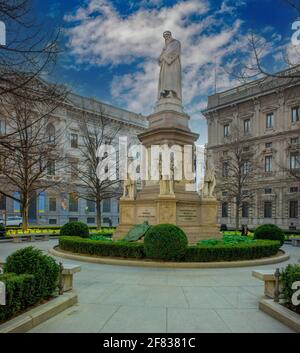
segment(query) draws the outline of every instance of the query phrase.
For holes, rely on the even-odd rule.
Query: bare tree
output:
[[[45,27],[42,21],[36,18],[31,0],[0,0],[0,20],[5,24],[6,32],[6,45],[0,45],[0,102],[3,95],[8,93],[23,96],[27,99],[31,96],[27,95],[27,90],[31,91],[38,87],[31,83],[36,79],[50,73],[56,61],[59,50],[59,44],[60,30],[54,30],[52,31]]]
[[[58,184],[62,181],[53,177],[59,165],[62,161],[63,156],[60,144],[60,136],[55,130],[54,125],[50,124],[51,120],[56,109],[59,107],[60,101],[54,101],[43,104],[36,102],[33,105],[33,100],[13,95],[8,95],[5,104],[1,108],[1,115],[6,117],[6,127],[8,132],[4,141],[0,146],[0,173],[2,180],[0,188],[0,194],[16,201],[20,203],[23,220],[22,227],[23,231],[28,230],[28,213],[29,205],[34,195],[38,195],[43,191]],[[15,190],[21,194],[19,199],[14,194]]]
[[[235,206],[235,226],[236,230],[239,230],[240,224],[240,216],[242,208],[245,203],[250,207],[253,201],[255,191],[251,185],[253,183],[253,179],[257,175],[259,168],[257,163],[254,148],[250,149],[246,139],[240,132],[238,126],[232,125],[230,129],[230,133],[228,137],[228,150],[225,155],[221,156],[217,163],[217,181],[222,179],[221,187],[217,187],[219,193],[223,191],[222,200],[226,201],[227,203]]]
[[[77,177],[80,183],[79,188],[79,196],[84,199],[95,203],[96,209],[96,219],[97,229],[101,230],[101,203],[103,200],[121,196],[121,182],[118,177],[118,171],[119,165],[118,158],[114,159],[110,169],[107,166],[108,159],[112,157],[108,148],[103,157],[97,155],[97,151],[106,146],[113,146],[117,155],[118,153],[118,143],[117,138],[121,131],[121,128],[108,119],[103,109],[97,119],[88,121],[85,116],[80,125],[80,130],[82,134],[82,145],[79,146],[81,157],[81,164],[77,164]],[[116,179],[113,175],[116,169]]]
[[[237,70],[233,70],[230,74],[239,80],[244,83],[259,78],[263,81],[269,78],[280,79],[286,84],[289,84],[300,79],[300,48],[298,49],[294,46],[294,53],[292,60],[291,56],[288,52],[287,48],[284,44],[278,53],[277,49],[277,57],[281,57],[281,61],[285,69],[279,72],[273,72],[265,67],[264,62],[265,55],[271,54],[266,51],[268,44],[266,40],[259,35],[255,34],[253,30],[248,36],[248,40],[249,56],[245,59]],[[293,9],[298,15],[300,12],[300,0],[280,0]]]

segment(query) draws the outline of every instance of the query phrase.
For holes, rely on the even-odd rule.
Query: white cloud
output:
[[[220,67],[229,67],[234,60],[224,60],[234,53],[244,53],[246,49],[246,38],[241,33],[242,22],[236,17],[236,5],[233,1],[225,0],[218,11],[211,10],[211,3],[207,0],[193,0],[179,1],[175,6],[162,6],[160,0],[151,0],[151,7],[146,8],[143,0],[132,14],[125,16],[119,13],[108,0],[88,0],[86,5],[79,8],[72,14],[65,17],[70,27],[66,32],[69,40],[69,48],[75,59],[77,64],[117,67],[122,64],[133,64],[137,66],[133,72],[114,76],[111,86],[111,93],[114,103],[122,105],[131,110],[147,114],[151,112],[157,95],[157,87],[159,68],[157,62],[163,43],[162,32],[167,29],[171,30],[175,38],[180,40],[182,44],[183,84],[183,97],[187,112],[191,115],[192,119],[199,119],[208,95],[214,87],[214,65],[215,57]],[[231,79],[224,71],[218,69],[218,89],[230,87],[236,81]],[[240,0],[237,5],[243,6],[244,2]]]

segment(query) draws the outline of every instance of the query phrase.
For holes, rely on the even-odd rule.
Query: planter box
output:
[[[266,299],[264,298],[260,300],[259,305],[259,309],[266,313],[297,332],[300,333],[300,315],[293,311],[287,308],[282,305],[275,302],[271,299]]]

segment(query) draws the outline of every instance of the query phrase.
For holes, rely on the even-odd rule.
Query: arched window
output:
[[[55,143],[55,128],[53,124],[51,123],[49,124],[48,125],[46,130],[46,134],[48,142],[49,143]]]

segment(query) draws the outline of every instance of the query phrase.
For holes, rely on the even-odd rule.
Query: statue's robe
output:
[[[182,100],[181,71],[181,58],[180,60],[181,52],[181,45],[179,41],[174,38],[164,49],[161,54],[159,59],[160,67],[159,85],[158,94],[158,100],[161,96],[161,93],[164,93],[164,91],[174,91],[179,99]]]

